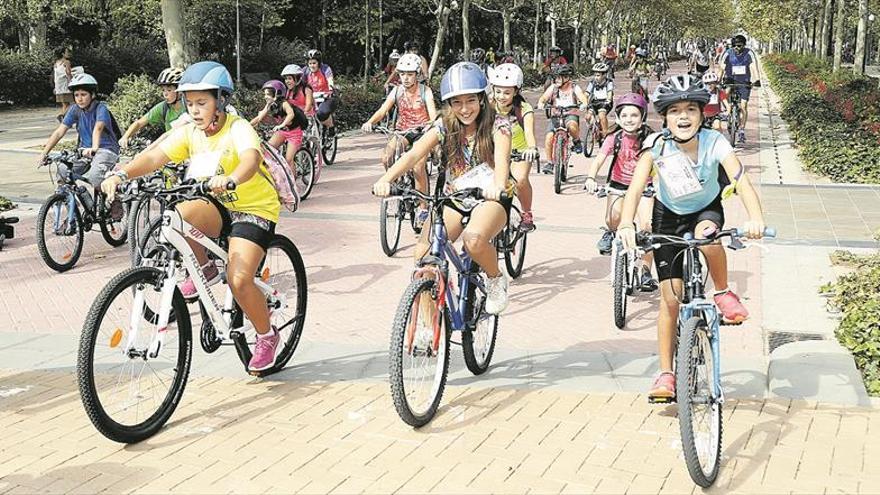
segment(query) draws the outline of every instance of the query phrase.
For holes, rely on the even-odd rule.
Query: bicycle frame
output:
[[[222,342],[237,338],[232,332],[242,327],[234,327],[232,318],[235,302],[231,289],[227,287],[222,307],[210,290],[200,264],[186,239],[191,239],[211,252],[226,265],[229,257],[224,249],[203,233],[183,219],[179,212],[172,208],[165,208],[159,240],[161,246],[169,246],[181,254],[181,262],[191,276],[197,291],[199,299],[216,331],[218,339]],[[177,282],[176,279],[177,265],[169,254],[162,286],[159,312],[158,331],[150,346],[149,357],[156,358],[163,345],[172,307],[172,301]],[[137,340],[140,318],[144,309],[144,300],[143,291],[139,290],[135,295],[135,300],[131,321],[131,332],[125,349],[132,348]],[[270,307],[277,309],[287,306],[278,292],[259,278],[255,278],[256,285],[271,301]]]

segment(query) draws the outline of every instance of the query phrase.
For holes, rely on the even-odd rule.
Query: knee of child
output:
[[[471,232],[465,231],[462,237],[465,247],[469,253],[479,252],[483,248],[486,243],[485,238],[481,233]]]
[[[236,269],[226,271],[228,284],[234,295],[235,294],[239,294],[249,286],[254,284],[253,279],[253,275],[248,275],[245,270]]]

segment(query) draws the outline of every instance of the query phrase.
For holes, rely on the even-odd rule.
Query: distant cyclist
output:
[[[120,148],[127,149],[129,140],[137,134],[140,130],[149,125],[162,127],[164,133],[172,128],[172,123],[186,112],[177,92],[177,87],[184,70],[179,68],[167,68],[160,73],[155,82],[161,88],[164,100],[155,105],[144,115],[132,123],[125,132],[119,141]]]
[[[336,131],[333,120],[333,116],[338,106],[338,98],[335,94],[335,88],[333,72],[331,67],[322,61],[322,54],[319,50],[313,49],[307,52],[306,56],[308,64],[308,72],[306,78],[307,83],[317,97],[318,95],[323,96],[324,101],[317,105],[316,114],[319,122],[327,128],[328,135],[332,137]]]
[[[279,150],[285,141],[289,143],[286,152],[287,163],[292,164],[296,153],[302,141],[302,133],[308,126],[308,118],[300,108],[290,104],[286,99],[287,88],[280,80],[269,80],[262,87],[266,104],[256,117],[250,121],[251,125],[256,128],[260,123],[268,122],[272,127],[273,133],[268,143]]]
[[[731,41],[733,48],[726,51],[722,57],[723,76],[725,85],[731,83],[736,85],[730,89],[730,93],[736,93],[740,99],[740,106],[742,114],[739,141],[745,142],[746,138],[745,129],[748,123],[748,102],[751,92],[752,74],[758,75],[757,80],[760,80],[760,71],[756,58],[751,50],[745,46],[747,41],[744,35],[738,34]]]

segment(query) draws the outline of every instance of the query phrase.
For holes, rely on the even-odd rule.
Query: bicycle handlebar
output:
[[[470,198],[477,199],[486,199],[483,194],[483,189],[476,187],[463,189],[452,193],[448,195],[443,195],[435,196],[423,193],[417,190],[408,188],[403,188],[392,183],[391,188],[391,196],[401,196],[405,198],[412,198],[432,203],[437,202],[445,202],[457,200],[461,200]],[[505,201],[511,198],[506,192],[502,191],[500,200]]]
[[[684,245],[690,247],[698,247],[713,244],[714,242],[726,237],[737,238],[745,237],[748,232],[741,228],[731,228],[716,233],[708,237],[700,239],[661,234],[650,234],[646,233],[639,244],[644,251],[648,252],[665,245]],[[775,238],[777,233],[775,228],[769,227],[765,227],[762,237]]]

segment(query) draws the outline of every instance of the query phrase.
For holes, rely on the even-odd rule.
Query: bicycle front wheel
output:
[[[404,294],[398,307],[393,324],[390,348],[389,376],[394,406],[401,420],[413,427],[420,427],[431,421],[437,411],[446,383],[449,361],[449,326],[447,313],[438,314],[438,298],[445,296],[437,291],[435,280],[417,279],[411,282]]]
[[[128,234],[128,216],[126,210],[126,205],[118,198],[114,199],[113,203],[107,206],[102,205],[105,199],[104,194],[100,194],[98,200],[101,204],[97,207],[99,212],[99,226],[103,237],[107,243],[113,247],[117,247],[122,246],[126,242]]]
[[[334,163],[338,148],[338,137],[335,133],[333,137],[328,137],[325,135],[323,140],[322,151],[324,162],[328,166]],[[327,132],[325,128],[325,133]]]
[[[731,109],[728,118],[728,130],[729,140],[732,147],[736,145],[738,126],[738,115],[737,110]]]
[[[58,272],[63,272],[72,268],[77,262],[81,254],[84,243],[83,221],[75,201],[68,193],[55,193],[46,200],[38,212],[36,234],[39,252],[43,260],[49,267]]]
[[[722,425],[722,405],[716,392],[720,385],[715,382],[714,369],[715,365],[708,328],[705,320],[701,317],[695,316],[686,321],[681,328],[676,361],[676,396],[682,446],[688,471],[693,481],[703,488],[711,486],[718,475],[721,451]]]
[[[585,157],[591,157],[593,152],[594,147],[596,143],[595,136],[597,132],[594,128],[597,124],[593,123],[588,130],[584,138],[583,147]],[[593,119],[598,119],[598,116],[594,116]]]
[[[295,183],[300,196],[302,200],[307,199],[312,190],[315,182],[316,169],[315,158],[306,148],[300,148],[296,153],[294,157],[295,169]]]
[[[555,139],[554,148],[554,191],[557,195],[561,193],[561,186],[564,181],[563,177],[564,169],[567,165],[565,159],[564,159],[566,151],[565,149],[567,145],[566,140],[561,136],[557,135]]]
[[[398,248],[405,208],[403,199],[391,197],[381,201],[380,206],[380,240],[382,249],[386,256],[390,257],[394,255]]]
[[[623,329],[626,322],[627,300],[627,285],[629,270],[627,253],[622,249],[616,249],[614,261],[613,294],[614,324],[619,329]]]
[[[128,237],[132,266],[138,266],[141,255],[139,251],[140,241],[141,236],[149,229],[153,219],[160,217],[159,205],[152,195],[144,194],[131,201],[128,223]]]
[[[176,287],[172,296],[170,309],[176,316],[162,329],[158,315],[162,293],[162,271],[151,267],[129,268],[115,277],[99,294],[86,317],[79,345],[76,371],[80,395],[85,411],[98,431],[111,440],[123,443],[135,443],[150,437],[160,430],[174,412],[182,396],[191,364],[191,323],[185,301]]]
[[[502,241],[504,245],[500,247],[503,251],[505,265],[508,273],[511,277],[515,279],[520,277],[523,269],[527,242],[527,236],[524,232],[520,231],[522,218],[519,208],[514,205],[511,208],[508,223],[502,233]]]

